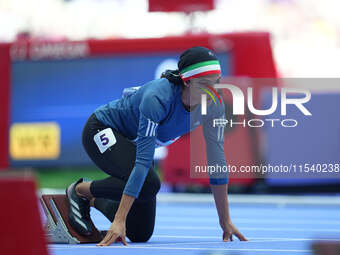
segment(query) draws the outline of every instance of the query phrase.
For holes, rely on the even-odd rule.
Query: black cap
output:
[[[178,68],[180,72],[185,68],[194,64],[206,61],[214,60],[218,60],[215,55],[210,49],[204,47],[196,46],[198,47],[193,47],[188,49],[181,54],[178,64]]]

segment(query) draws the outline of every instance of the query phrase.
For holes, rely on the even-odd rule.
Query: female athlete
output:
[[[82,235],[90,235],[92,231],[90,213],[90,206],[95,207],[105,215],[112,223],[105,237],[98,245],[107,246],[119,239],[126,246],[126,236],[133,242],[147,242],[152,235],[154,229],[156,206],[156,195],[160,188],[160,179],[154,170],[153,158],[156,147],[170,144],[199,125],[202,125],[206,144],[208,165],[226,165],[224,150],[224,136],[220,129],[212,126],[211,118],[220,118],[225,116],[224,104],[219,105],[213,104],[208,99],[207,108],[208,115],[201,115],[201,95],[204,88],[218,83],[221,75],[220,66],[215,54],[209,49],[202,47],[193,47],[181,54],[178,64],[178,70],[168,70],[162,74],[162,78],[151,81],[140,87],[134,87],[120,99],[111,102],[98,108],[89,118],[83,130],[82,139],[83,145],[87,153],[94,163],[103,171],[109,175],[107,179],[85,182],[82,178],[69,186],[65,191],[69,201],[69,219],[72,226]],[[225,175],[209,175],[209,182],[214,198],[224,241],[233,240],[233,234],[243,241],[247,240],[232,223],[229,212],[227,190],[229,178]]]

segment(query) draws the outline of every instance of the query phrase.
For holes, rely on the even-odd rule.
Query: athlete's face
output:
[[[203,89],[208,89],[208,86],[212,86],[219,82],[220,80],[220,75],[218,74],[210,74],[201,77],[195,78],[190,79],[189,85],[190,91],[190,103],[191,105],[200,104],[201,100],[201,94],[205,93]],[[212,101],[211,97],[207,97],[207,102],[208,104]]]

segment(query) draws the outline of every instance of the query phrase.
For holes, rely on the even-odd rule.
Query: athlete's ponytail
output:
[[[183,80],[182,79],[179,74],[179,70],[167,70],[161,74],[161,78],[165,78],[169,80],[172,83],[176,85],[179,85],[184,86]]]

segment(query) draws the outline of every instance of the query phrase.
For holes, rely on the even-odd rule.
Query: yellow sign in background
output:
[[[12,159],[19,160],[29,160],[52,159],[58,159],[60,152],[60,129],[58,124],[54,122],[38,122],[34,123],[16,123],[11,126],[10,131],[10,155]]]

